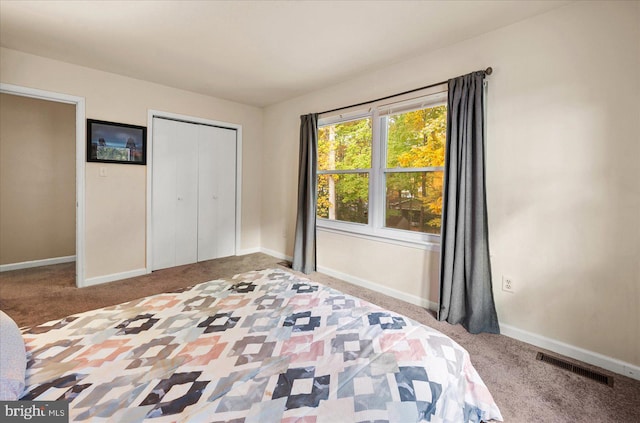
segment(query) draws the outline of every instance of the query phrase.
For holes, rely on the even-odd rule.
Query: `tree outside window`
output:
[[[321,127],[318,132],[318,189],[317,216],[328,219],[359,223],[368,223],[369,192],[369,173],[371,165],[371,154],[372,136],[371,119],[368,118]]]
[[[442,105],[386,117],[387,133],[387,156],[385,174],[386,202],[385,223],[386,227],[429,233],[439,234],[442,208],[444,156],[446,137],[446,106]]]

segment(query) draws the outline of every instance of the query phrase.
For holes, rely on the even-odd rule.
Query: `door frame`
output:
[[[242,125],[185,115],[162,111],[149,109],[148,114],[147,132],[148,136],[147,149],[147,184],[146,191],[147,197],[146,236],[146,272],[151,274],[153,260],[152,243],[153,239],[152,226],[153,215],[152,210],[153,161],[153,121],[154,117],[171,119],[188,123],[208,125],[228,129],[236,130],[236,175],[235,204],[236,208],[235,219],[235,245],[234,254],[238,255],[240,250],[241,238],[241,219],[242,167]]]
[[[75,175],[76,209],[76,278],[75,282],[77,287],[83,287],[85,278],[85,156],[86,152],[85,137],[86,119],[85,102],[85,98],[76,96],[4,83],[0,83],[0,93],[10,94],[44,100],[75,105],[76,146]]]

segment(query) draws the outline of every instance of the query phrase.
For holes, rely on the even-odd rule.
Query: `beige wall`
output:
[[[0,52],[0,82],[83,97],[86,99],[86,117],[96,119],[146,126],[148,109],[164,111],[243,125],[242,233],[239,244],[241,249],[257,249],[260,245],[260,190],[262,135],[262,113],[261,109],[121,76],[2,48]],[[146,265],[146,167],[131,165],[86,163],[86,278],[100,277],[143,269]],[[107,167],[107,177],[99,177],[100,166]]]
[[[262,247],[291,256],[295,215],[299,120],[301,114],[352,104],[435,82],[492,65],[495,73],[489,78],[488,113],[487,174],[490,235],[494,289],[500,322],[520,330],[640,366],[640,136],[640,2],[576,2],[566,7],[348,81],[265,109],[263,181],[262,212]],[[411,295],[427,295],[431,301],[437,301],[437,253],[330,233],[318,233],[318,265]],[[501,291],[502,274],[513,278],[516,292],[512,294]]]
[[[5,94],[0,94],[0,179],[0,265],[71,256],[75,254],[75,106],[71,105]]]

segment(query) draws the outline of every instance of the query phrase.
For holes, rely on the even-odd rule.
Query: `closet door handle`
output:
[[[218,197],[217,195],[213,195],[212,197],[215,201],[216,199],[217,201]]]
[[[179,196],[177,198],[178,201],[182,201],[183,199],[183,197]]]

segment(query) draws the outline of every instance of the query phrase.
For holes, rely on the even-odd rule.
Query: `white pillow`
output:
[[[17,400],[21,395],[25,386],[26,356],[24,341],[21,333],[15,322],[6,314],[0,310],[0,400]]]

